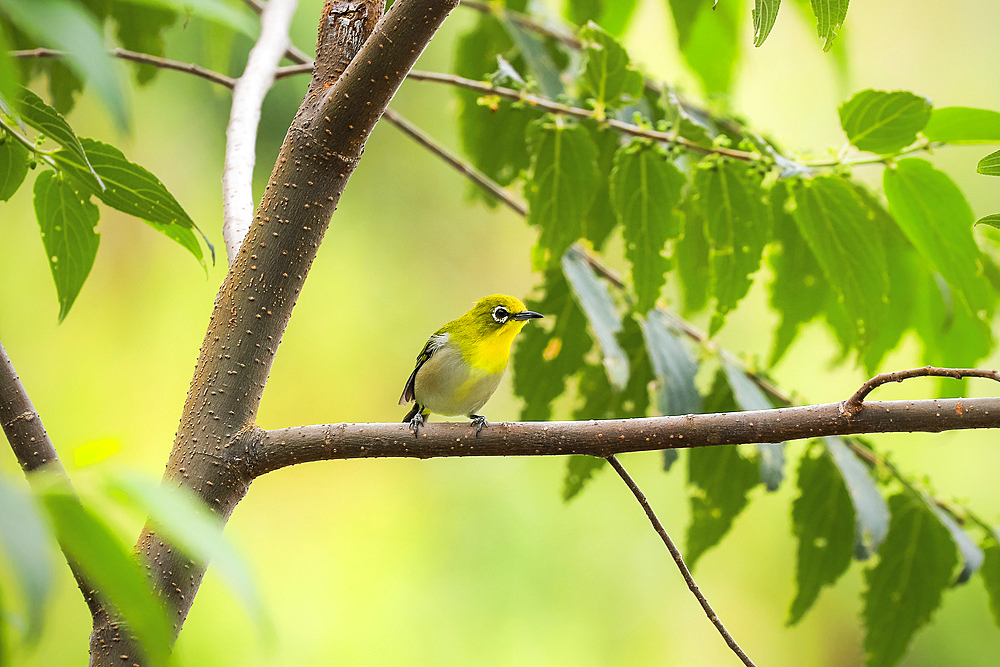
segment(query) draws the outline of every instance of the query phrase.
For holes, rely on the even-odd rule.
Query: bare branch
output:
[[[695,581],[679,550],[656,515],[643,492],[616,457],[612,455],[605,458],[629,488],[645,512],[654,529],[661,538],[682,575],[689,589],[701,605],[707,616],[719,632],[730,648],[747,667],[755,667],[754,663],[733,638],[715,612]]]
[[[892,382],[902,382],[907,379],[919,377],[944,377],[958,379],[970,377],[990,379],[1000,382],[1000,371],[987,369],[962,369],[925,366],[925,367],[885,373],[874,376],[863,384],[858,391],[843,403],[843,411],[850,415],[856,414],[864,408],[863,401],[873,390],[882,385]]]
[[[282,57],[289,45],[289,30],[298,0],[269,0],[264,7],[261,19],[262,30],[259,39],[249,53],[247,65],[242,76],[237,80],[233,89],[230,118],[226,134],[227,138],[222,182],[223,188],[223,235],[229,263],[233,262],[237,251],[251,225],[254,209],[252,185],[257,132],[264,98],[274,81],[275,72]]]

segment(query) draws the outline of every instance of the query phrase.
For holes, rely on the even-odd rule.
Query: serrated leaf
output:
[[[527,327],[516,339],[517,350],[513,357],[513,386],[515,394],[526,401],[520,415],[522,420],[542,421],[552,419],[551,402],[565,392],[567,379],[583,368],[585,356],[594,345],[587,331],[587,320],[571,293],[561,269],[555,268],[546,272],[541,298],[527,300],[527,307],[545,315],[544,323],[552,325],[550,329],[540,326]]]
[[[189,251],[205,267],[205,258],[197,238],[194,233],[198,228],[177,201],[155,175],[137,164],[131,162],[115,147],[95,140],[83,138],[81,142],[93,167],[105,185],[105,190],[91,189],[91,193],[95,195],[105,204],[123,212],[139,218]],[[82,170],[82,166],[74,154],[61,150],[52,155],[59,168],[85,187],[90,184]],[[202,238],[211,252],[214,262],[214,248],[202,233]]]
[[[980,571],[988,595],[990,608],[996,624],[1000,627],[1000,542],[995,531],[991,530],[988,536],[981,545],[984,553],[984,561]]]
[[[708,289],[711,279],[709,259],[709,248],[705,233],[705,223],[698,203],[687,200],[682,204],[683,220],[683,233],[676,246],[675,257],[684,300],[684,312],[689,314],[702,310],[708,303]]]
[[[754,46],[759,47],[763,44],[773,27],[780,7],[780,0],[755,0],[752,15],[754,31]]]
[[[930,140],[936,142],[961,143],[1000,143],[1000,112],[991,110],[965,107],[944,107],[933,109],[930,119],[922,133]]]
[[[823,41],[823,51],[829,51],[846,17],[849,0],[811,0],[811,5],[817,21],[817,34]]]
[[[64,118],[53,108],[44,103],[36,94],[26,88],[21,90],[18,100],[20,116],[25,123],[58,144],[76,158],[76,162],[88,173],[81,173],[80,178],[92,181],[88,187],[99,191],[103,186],[92,166],[80,141]]]
[[[842,104],[838,110],[842,127],[850,142],[859,149],[881,154],[894,153],[916,141],[916,134],[926,126],[931,116],[932,102],[927,98],[903,91],[890,92],[868,89],[857,93],[849,100]]]
[[[598,173],[597,186],[594,191],[593,201],[586,215],[584,223],[584,237],[591,242],[595,250],[600,251],[617,225],[618,219],[611,202],[610,184],[614,158],[619,146],[620,135],[609,127],[596,124],[586,126],[598,151],[597,167]]]
[[[637,297],[636,309],[642,313],[653,308],[664,284],[670,263],[663,254],[667,241],[679,236],[680,226],[676,211],[686,179],[677,167],[656,147],[646,142],[634,141],[616,151],[611,177],[611,200],[623,230],[626,257],[632,266],[632,278]]]
[[[864,560],[877,551],[885,539],[889,529],[890,515],[886,501],[878,490],[870,473],[839,437],[827,437],[823,439],[831,459],[836,465],[846,485],[856,516],[854,543],[854,552],[857,559]]]
[[[133,473],[119,473],[108,481],[108,490],[148,518],[158,535],[170,541],[172,545],[194,561],[204,564],[211,563],[214,572],[218,573],[241,602],[261,630],[266,634],[273,634],[273,623],[261,599],[245,560],[224,535],[222,523],[193,492],[184,487],[169,486],[158,481],[152,481]]]
[[[597,151],[586,129],[578,125],[567,125],[559,120],[549,119],[533,123],[529,133],[532,157],[531,176],[525,181],[525,193],[529,208],[527,221],[541,230],[535,253],[535,268],[546,266],[548,262],[560,259],[571,244],[583,236],[583,220],[598,182],[598,175],[594,166],[597,156]]]
[[[812,606],[823,587],[832,585],[842,576],[850,564],[855,531],[855,510],[843,478],[838,467],[825,448],[812,448],[800,461],[798,476],[799,495],[793,503],[792,511],[793,531],[798,540],[796,564],[796,594],[789,611],[788,625],[795,625]]]
[[[14,488],[4,477],[0,476],[0,506],[3,510],[0,514],[0,551],[20,591],[26,610],[25,640],[30,643],[38,639],[44,620],[44,612],[52,591],[52,569],[53,555],[49,542],[48,529],[32,499]]]
[[[735,361],[724,352],[720,355],[723,367],[737,404],[742,411],[770,410],[774,406],[760,388]],[[756,445],[759,457],[760,479],[765,485],[768,491],[776,491],[783,479],[784,451],[785,442],[780,443],[760,443]]]
[[[741,513],[748,503],[747,492],[759,483],[758,464],[742,456],[737,446],[711,446],[691,449],[687,451],[689,483],[695,487],[690,495],[691,522],[688,528],[686,561],[692,570],[702,555],[719,542],[730,529],[735,518]]]
[[[660,312],[655,310],[648,313],[647,318],[640,322],[648,354],[657,382],[657,410],[664,415],[680,415],[701,412],[701,397],[695,384],[695,377],[698,371],[698,365],[681,339],[679,333],[664,317]]]
[[[726,316],[748,292],[751,284],[751,275],[758,270],[764,246],[769,236],[770,221],[769,214],[762,201],[761,177],[744,165],[730,160],[707,161],[699,165],[694,180],[705,222],[705,232],[710,250],[709,256],[712,275],[710,291],[718,303],[709,328],[710,335],[714,335],[721,327]]]
[[[953,584],[955,585],[966,583],[976,571],[980,569],[984,561],[984,553],[952,516],[938,505],[932,501],[931,508],[939,520],[948,530],[962,558],[962,567]]]
[[[615,335],[622,330],[622,320],[615,308],[606,284],[595,275],[582,252],[576,248],[571,248],[563,255],[561,263],[564,274],[578,303],[586,315],[595,334],[602,352],[602,361],[612,387],[621,392],[625,388],[629,379],[629,366],[627,358]]]
[[[895,168],[884,170],[883,185],[890,212],[906,236],[916,249],[945,279],[956,291],[956,295],[975,314],[987,308],[989,301],[979,259],[979,251],[972,233],[974,217],[963,193],[947,175],[937,170],[926,160],[911,158],[898,161]]]
[[[36,177],[34,188],[34,208],[60,305],[59,322],[63,321],[79,293],[93,265],[99,242],[99,235],[95,230],[99,215],[98,208],[89,201],[89,196],[78,193],[71,183],[67,182],[52,171],[45,170]]]
[[[948,587],[959,560],[956,546],[948,530],[938,519],[925,498],[910,489],[890,497],[891,521],[888,535],[879,552],[879,563],[865,572],[867,589],[863,594],[865,605],[863,614],[867,631],[865,641],[867,664],[872,667],[886,667],[896,664],[903,656],[915,632],[930,621],[931,616],[940,604],[943,591]]]
[[[595,23],[591,22],[580,32],[580,37],[585,46],[584,50],[585,64],[580,80],[584,96],[593,100],[595,108],[601,111],[608,108],[617,108],[630,101],[634,101],[642,93],[643,81],[641,74],[630,66],[630,60],[627,52],[612,36]]]
[[[124,544],[95,513],[81,505],[78,499],[57,487],[43,492],[41,499],[53,525],[60,545],[68,557],[78,565],[99,596],[116,608],[132,633],[138,638],[152,665],[166,665],[169,661],[171,629],[167,614],[158,597],[150,588],[144,570],[136,560],[132,548]]]
[[[627,356],[630,371],[628,383],[624,390],[619,391],[612,388],[603,365],[587,364],[579,376],[577,393],[585,401],[571,413],[574,420],[644,417],[648,415],[650,396],[649,386],[655,380],[640,324],[631,316],[623,318],[622,330],[616,337]]]
[[[828,283],[843,303],[855,333],[856,344],[864,350],[875,339],[884,318],[889,287],[887,261],[878,228],[872,224],[872,214],[850,185],[839,176],[820,176],[809,180],[796,182],[790,192],[794,206],[792,215],[819,264]]]
[[[995,176],[1000,176],[1000,151],[997,151],[985,157],[980,160],[977,166],[977,172],[981,174]]]
[[[27,149],[19,142],[10,137],[6,138],[0,146],[0,200],[8,201],[18,189],[24,180],[28,170],[28,163],[29,155]]]
[[[576,496],[593,476],[605,466],[606,462],[604,458],[583,455],[572,455],[568,457],[562,495],[564,502],[568,502]]]

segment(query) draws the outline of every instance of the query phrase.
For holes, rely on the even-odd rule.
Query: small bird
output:
[[[415,435],[428,414],[432,412],[446,416],[465,415],[471,418],[477,436],[488,423],[485,417],[476,413],[488,400],[497,388],[508,362],[513,339],[528,320],[544,316],[528,309],[520,300],[512,296],[497,294],[482,298],[465,314],[445,325],[432,334],[418,356],[415,368],[408,378],[399,401],[400,406],[415,402],[404,419]]]

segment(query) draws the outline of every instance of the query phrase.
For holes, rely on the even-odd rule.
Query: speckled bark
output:
[[[252,478],[248,464],[249,442],[260,399],[279,343],[319,245],[343,191],[360,158],[368,136],[410,68],[458,0],[398,0],[380,22],[381,2],[326,0],[319,30],[317,67],[308,92],[286,136],[252,226],[217,296],[166,470],[165,480],[194,489],[220,517],[227,518],[247,491]],[[183,558],[147,529],[140,538],[138,547],[149,566],[153,581],[174,613],[175,634],[182,627],[205,570]],[[141,653],[130,639],[120,636],[107,618],[98,618],[91,639],[91,665],[141,664]]]

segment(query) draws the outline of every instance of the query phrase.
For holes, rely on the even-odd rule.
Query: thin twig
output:
[[[527,216],[527,208],[509,192],[487,176],[446,148],[398,113],[389,108],[382,117],[401,130],[405,134],[469,179],[480,188],[497,199],[516,213],[522,216]]]
[[[255,158],[255,147],[263,100],[273,83],[276,69],[289,44],[289,29],[298,0],[269,0],[263,8],[260,37],[250,52],[245,70],[233,88],[230,119],[228,124],[224,166],[222,177],[223,195],[223,221],[222,228],[229,264],[233,263],[236,254],[252,223],[254,208],[252,181]]]
[[[754,663],[738,644],[726,628],[696,583],[680,552],[656,515],[643,492],[626,470],[614,454],[606,458],[631,491],[645,512],[650,522],[662,540],[682,575],[689,589],[699,602],[707,616],[731,649],[747,667],[754,667]]]
[[[1000,371],[987,369],[963,369],[926,366],[924,367],[879,374],[866,381],[843,405],[843,411],[848,415],[854,415],[863,409],[863,401],[873,390],[882,385],[892,382],[902,382],[907,379],[918,377],[945,377],[957,379],[970,377],[990,379],[1000,382]]]

